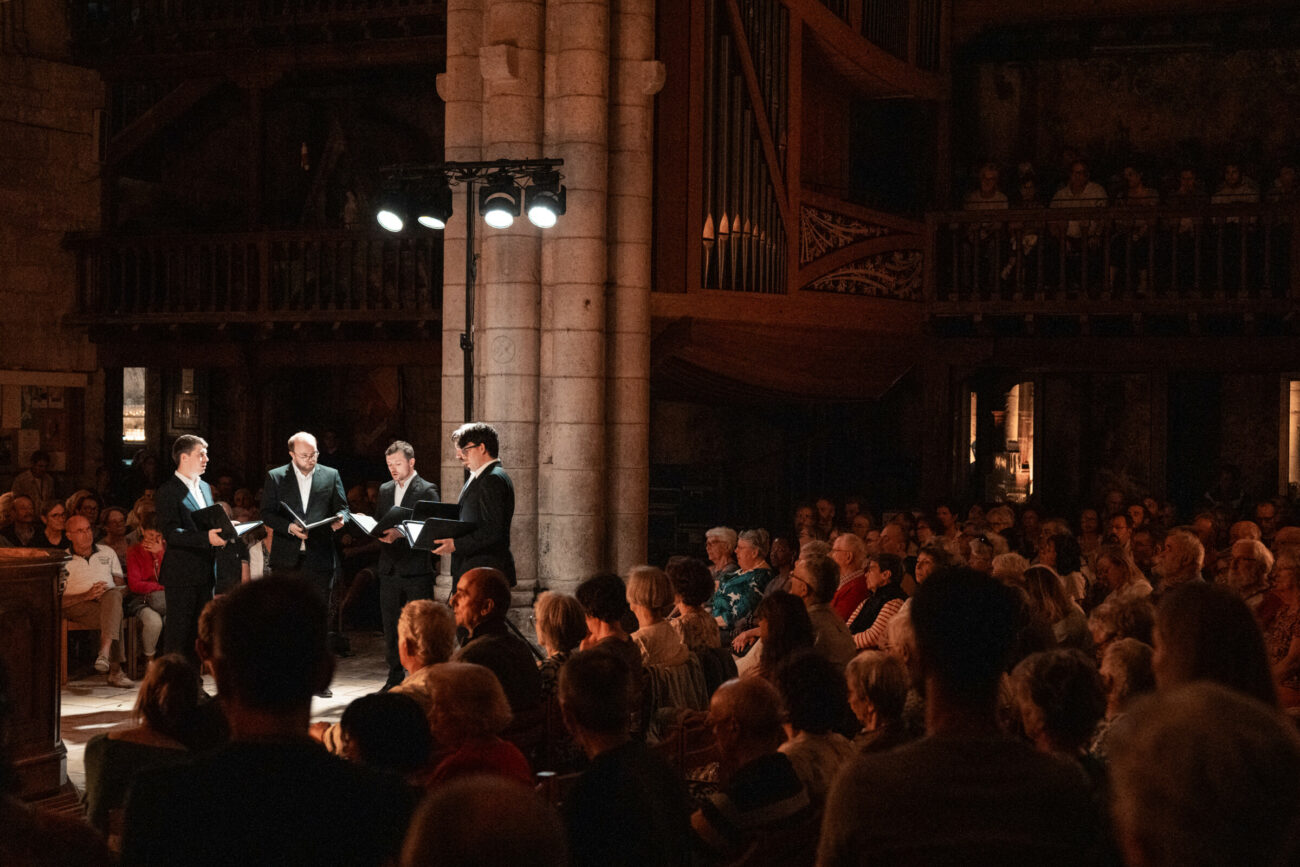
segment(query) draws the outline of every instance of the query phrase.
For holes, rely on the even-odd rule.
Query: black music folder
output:
[[[221,531],[221,535],[227,542],[232,541],[262,526],[263,522],[259,520],[247,522],[234,523],[221,505],[217,504],[194,511],[192,515],[196,525],[203,530],[217,529]]]

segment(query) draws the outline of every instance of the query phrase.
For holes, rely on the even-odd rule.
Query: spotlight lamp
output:
[[[498,172],[488,177],[479,193],[479,209],[485,222],[492,228],[503,229],[509,228],[520,213],[521,197],[519,188],[511,176],[504,172]]]
[[[410,214],[410,198],[406,191],[399,187],[386,189],[381,197],[378,205],[376,217],[380,226],[390,232],[401,232],[409,220]]]
[[[417,222],[428,229],[443,230],[453,211],[452,204],[452,191],[446,179],[442,178],[417,196],[414,211],[417,215]]]
[[[560,174],[555,171],[545,171],[534,175],[531,184],[525,188],[525,199],[526,211],[529,221],[539,228],[551,228],[556,224],[558,216],[563,215],[566,209],[566,188],[560,184]]]

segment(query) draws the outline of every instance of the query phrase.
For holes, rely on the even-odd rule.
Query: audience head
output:
[[[860,572],[864,567],[867,556],[865,543],[852,533],[844,533],[837,537],[831,545],[830,555],[836,563],[841,575],[846,576]]]
[[[823,656],[813,651],[803,651],[786,660],[777,670],[774,680],[785,709],[786,721],[794,732],[805,732],[815,735],[824,735],[844,725],[849,711],[847,687],[842,670]]]
[[[1153,665],[1158,686],[1162,691],[1190,681],[1209,680],[1225,685],[1273,706],[1277,706],[1277,696],[1261,631],[1250,609],[1243,600],[1224,587],[1198,582],[1191,582],[1173,590],[1161,600],[1156,612]]]
[[[450,780],[430,793],[415,813],[408,831],[401,859],[401,867],[439,867],[450,864],[478,867],[517,867],[523,863],[537,867],[566,867],[569,863],[564,827],[556,811],[533,790],[513,780],[493,775],[477,775]]]
[[[1231,558],[1226,584],[1236,592],[1253,592],[1265,584],[1274,562],[1274,556],[1262,542],[1254,539],[1243,538],[1233,543],[1231,549]]]
[[[1155,560],[1155,569],[1165,580],[1194,578],[1202,570],[1205,549],[1200,538],[1195,534],[1183,528],[1175,528],[1166,535],[1164,544]]]
[[[1232,524],[1229,530],[1229,538],[1230,542],[1234,543],[1240,540],[1262,540],[1262,532],[1260,526],[1253,521],[1243,520]]]
[[[1092,660],[1080,651],[1072,649],[1056,649],[1031,655],[1018,664],[1012,674],[1012,681],[1026,735],[1044,752],[1058,752],[1077,757],[1087,748],[1097,723],[1106,711],[1106,695],[1101,676]]]
[[[739,533],[735,548],[735,552],[741,569],[747,571],[766,561],[769,552],[770,540],[769,533],[764,529],[758,528],[745,530]],[[745,562],[739,562],[741,557],[745,557]]]
[[[735,530],[729,527],[718,526],[707,530],[705,536],[705,547],[711,561],[716,563],[728,559],[733,556],[738,539],[738,535]]]
[[[829,556],[809,551],[802,551],[792,574],[793,580],[791,584],[792,592],[803,597],[808,605],[827,603],[832,599],[839,585],[839,567]]]
[[[502,571],[489,567],[478,567],[469,570],[462,575],[452,596],[451,603],[457,625],[471,631],[484,621],[505,619],[511,600],[509,583]]]
[[[397,626],[398,641],[405,653],[420,668],[449,660],[455,647],[456,633],[456,621],[451,609],[445,604],[427,599],[409,601],[402,609]]]
[[[627,589],[622,579],[617,575],[610,573],[594,575],[583,581],[576,589],[576,598],[582,606],[589,621],[587,626],[594,633],[598,624],[613,626],[619,625],[630,611],[627,601]]]
[[[769,552],[769,563],[774,569],[781,570],[792,567],[796,557],[795,547],[787,537],[779,536],[772,540]]]
[[[133,712],[136,723],[142,723],[155,732],[185,743],[198,706],[201,689],[201,679],[194,667],[180,654],[161,655],[150,665],[140,686]]]
[[[1103,653],[1100,672],[1111,706],[1117,709],[1125,707],[1131,700],[1154,691],[1156,686],[1152,663],[1153,651],[1149,645],[1132,638],[1122,638],[1111,643]]]
[[[630,568],[628,575],[625,594],[628,605],[646,609],[656,618],[663,618],[673,609],[674,599],[671,585],[666,573],[659,568],[647,565],[641,565]]]
[[[211,671],[211,661],[215,654],[216,626],[220,610],[225,606],[227,599],[225,593],[214,597],[205,604],[199,615],[195,643],[195,651],[200,663],[200,674]]]
[[[940,544],[931,544],[922,547],[917,556],[914,579],[918,585],[924,582],[933,571],[954,565],[952,556],[946,547]]]
[[[812,647],[814,643],[814,630],[805,605],[799,597],[783,591],[776,591],[763,598],[756,610],[755,616],[762,641],[760,664],[765,672],[774,673],[779,664],[799,650]]]
[[[101,511],[101,516],[107,538],[114,539],[123,537],[127,530],[126,511],[116,506],[111,506]]]
[[[991,574],[993,557],[995,552],[994,546],[987,534],[981,534],[969,540],[969,551],[968,564],[970,569],[986,574]]]
[[[1201,682],[1158,694],[1137,704],[1109,750],[1113,818],[1120,847],[1128,864],[1146,867],[1215,867],[1229,863],[1238,867],[1273,867],[1300,862],[1300,739],[1293,724],[1271,708],[1220,685]]]
[[[1053,567],[1060,575],[1067,575],[1082,570],[1082,552],[1077,539],[1072,534],[1063,532],[1048,537],[1055,554],[1055,561]]]
[[[866,563],[868,583],[873,590],[881,586],[901,584],[906,575],[903,560],[897,555],[882,553],[868,558]]]
[[[927,681],[934,683],[951,703],[975,710],[991,709],[995,701],[998,686],[1018,632],[1020,603],[1016,591],[988,576],[968,568],[952,568],[936,572],[918,589],[910,607],[921,670]]]
[[[1067,597],[1061,577],[1055,570],[1045,566],[1032,566],[1023,572],[1023,586],[1035,611],[1042,614],[1050,623],[1055,623],[1066,617],[1072,611],[1072,604]]]
[[[1029,561],[1023,556],[1017,553],[1011,552],[993,556],[991,573],[994,578],[1007,584],[1020,585],[1025,572],[1030,566]]]
[[[718,688],[711,700],[707,720],[713,731],[724,760],[740,751],[762,754],[774,752],[785,738],[781,715],[781,697],[775,688],[763,678],[750,678],[728,680]]]
[[[540,594],[534,606],[534,616],[538,641],[549,653],[567,653],[577,648],[588,633],[583,607],[573,595],[549,591]]]
[[[27,495],[15,495],[11,501],[11,518],[14,523],[23,524],[30,524],[35,522],[37,513],[33,501]]]
[[[89,556],[95,550],[94,530],[89,520],[79,514],[75,514],[66,523],[65,532],[75,554],[84,557]]]
[[[902,717],[910,682],[904,663],[897,657],[883,652],[869,650],[859,654],[848,663],[845,672],[848,702],[855,716],[867,731],[899,723]]]
[[[675,595],[680,597],[686,606],[696,608],[705,605],[711,598],[715,591],[714,581],[706,564],[696,558],[683,558],[671,560],[665,568]],[[784,541],[778,538],[777,543]],[[774,550],[778,546],[774,543]]]
[[[64,502],[57,499],[52,499],[44,504],[41,511],[41,517],[46,527],[62,531],[65,527],[68,519],[68,511]]]
[[[369,694],[354,700],[345,710],[340,721],[345,758],[374,768],[404,776],[415,773],[426,766],[433,749],[430,723],[418,702],[410,696],[394,692]]]
[[[496,675],[485,666],[460,662],[449,662],[432,667],[427,679],[432,695],[432,703],[429,712],[429,725],[439,745],[455,748],[468,740],[495,737],[508,726],[512,718],[512,712],[504,691]]]
[[[295,576],[283,576],[271,581],[258,581],[241,584],[223,598],[216,615],[214,654],[211,662],[223,701],[236,702],[241,708],[272,713],[306,712],[309,708],[312,695],[328,687],[334,668],[327,642],[327,612],[324,598],[314,586]]]
[[[630,725],[630,697],[632,685],[631,674],[626,664],[619,656],[599,649],[577,652],[562,666],[559,678],[558,695],[564,720],[570,731],[607,736],[626,735]]]

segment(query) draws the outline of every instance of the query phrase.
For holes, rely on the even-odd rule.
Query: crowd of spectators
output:
[[[202,695],[198,671],[179,656],[160,657],[147,671],[131,726],[98,737],[86,751],[89,818],[127,863],[230,863],[249,851],[277,863],[428,863],[453,850],[467,863],[674,864],[1046,863],[1083,864],[1283,864],[1300,856],[1300,534],[1285,500],[1248,501],[1229,480],[1206,492],[1202,510],[1183,518],[1168,504],[1114,490],[1069,518],[1006,502],[873,513],[860,497],[799,505],[788,528],[711,528],[699,551],[684,551],[665,564],[594,576],[538,597],[528,638],[512,624],[510,585],[496,569],[466,572],[448,604],[421,599],[405,606],[397,628],[404,682],[349,704],[338,725],[310,724],[310,703],[332,676],[325,601],[292,576],[242,583],[213,602],[200,624],[199,655],[216,680],[216,699]],[[125,552],[126,571],[156,564],[157,540],[117,510],[98,508],[124,521],[101,538],[140,536]],[[93,527],[84,498],[59,501],[74,551],[85,549]],[[113,545],[95,549],[118,564]]]

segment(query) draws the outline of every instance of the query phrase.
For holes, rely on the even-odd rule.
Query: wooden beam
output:
[[[116,166],[189,110],[202,99],[212,93],[225,83],[225,79],[218,77],[206,77],[185,80],[110,140],[106,150],[106,161],[109,166]]]

